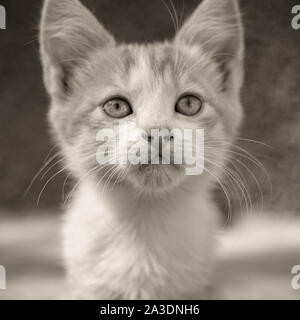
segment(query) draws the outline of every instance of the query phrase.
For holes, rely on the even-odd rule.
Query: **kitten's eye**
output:
[[[175,108],[176,112],[180,113],[187,116],[193,116],[200,112],[203,106],[203,103],[201,99],[195,96],[191,95],[188,95],[181,97],[178,101]]]
[[[123,118],[129,116],[131,113],[132,115],[132,109],[129,103],[124,99],[119,98],[115,98],[110,100],[104,104],[103,108],[106,114],[113,118]]]

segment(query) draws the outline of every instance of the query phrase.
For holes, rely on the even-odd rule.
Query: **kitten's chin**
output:
[[[139,165],[137,166],[132,166],[129,173],[128,178],[131,183],[140,191],[148,193],[159,193],[170,190],[179,185],[183,181],[185,177],[184,170],[181,166],[175,165]]]

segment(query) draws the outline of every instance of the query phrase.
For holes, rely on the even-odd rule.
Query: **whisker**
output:
[[[91,176],[94,172],[98,172],[97,170],[101,171],[101,170],[110,165],[109,161],[108,163],[104,164],[101,166],[98,164],[85,174],[83,177],[79,178],[78,182],[76,184],[69,193],[64,203],[66,205],[71,199],[75,191],[80,185],[84,180],[85,179]]]
[[[183,20],[185,11],[185,0],[182,0],[182,10],[180,18],[180,28],[183,24]]]
[[[42,166],[34,176],[31,181],[26,190],[25,189],[24,197],[26,197],[28,193],[31,189],[34,183],[39,176],[48,165],[60,154],[58,153],[57,153],[54,155],[48,160]]]
[[[257,140],[242,138],[238,137],[234,139],[236,140],[250,142],[262,145],[269,148],[273,149],[274,148],[270,145],[265,143],[266,142],[257,141]]]
[[[39,206],[40,200],[43,193],[46,188],[51,181],[57,176],[61,173],[66,170],[67,167],[64,167],[64,168],[60,170],[56,173],[47,181],[39,194],[37,201],[37,207]]]
[[[258,180],[254,174],[242,161],[238,159],[233,157],[230,162],[230,163],[234,165],[233,162],[233,161],[237,161],[240,165],[242,165],[251,176],[255,182],[259,190],[261,199],[261,211],[263,211],[264,205],[264,198],[262,188]]]
[[[64,203],[65,200],[65,191],[66,185],[68,180],[71,175],[71,173],[69,172],[64,181],[62,188],[62,199]]]
[[[176,32],[177,32],[175,19],[174,18],[172,13],[170,9],[166,3],[165,0],[161,0],[167,9],[171,17],[175,33]]]
[[[252,211],[252,203],[250,195],[247,188],[238,174],[229,168],[222,165],[220,165],[206,158],[205,160],[217,167],[222,169],[224,173],[226,173],[232,180],[236,185],[236,187],[240,190],[246,205],[247,215],[249,212],[249,205]],[[249,200],[249,204],[248,202]]]
[[[49,167],[45,173],[41,176],[40,180],[42,181],[45,177],[51,170],[53,168],[60,163],[64,161],[64,159],[61,159],[59,160]]]
[[[102,193],[102,198],[103,198],[108,189],[109,183],[110,185],[111,180],[115,174],[119,172],[119,174],[121,169],[118,167],[116,167],[114,171],[113,169],[113,171],[108,178],[105,183],[104,186]]]
[[[227,200],[228,210],[228,216],[227,223],[230,223],[232,218],[232,210],[230,198],[228,193],[227,190],[218,177],[211,172],[211,171],[206,168],[204,168],[204,172],[205,171],[209,174],[217,181],[225,195]]]
[[[179,22],[177,13],[176,9],[172,0],[169,0],[169,1],[171,5],[171,7],[173,11],[175,19],[176,25],[176,33],[178,29],[179,31]]]

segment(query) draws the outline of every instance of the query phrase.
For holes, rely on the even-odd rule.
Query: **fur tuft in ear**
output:
[[[114,45],[115,43],[113,38],[98,21],[92,13],[77,0],[46,0],[43,7],[40,31],[40,43],[41,57],[44,69],[44,79],[47,90],[52,95],[57,95],[62,96],[70,91],[69,79],[72,75],[73,68],[87,58],[89,53],[95,49]]]
[[[223,90],[230,90],[239,91],[243,82],[243,70],[244,48],[244,36],[239,7],[237,0],[204,0],[188,20],[184,24],[176,35],[175,42],[187,45],[195,46],[200,46],[204,52],[208,53],[218,64],[222,72],[223,78]]]

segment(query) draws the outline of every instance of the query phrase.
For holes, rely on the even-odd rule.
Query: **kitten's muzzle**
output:
[[[172,133],[168,133],[159,137],[158,146],[154,146],[154,148],[158,150],[158,155],[160,159],[162,159],[163,153],[163,148],[164,144],[168,143],[174,140],[174,136]],[[148,143],[153,145],[154,141],[158,137],[153,135],[144,133],[142,136],[142,138],[148,142]]]
[[[170,134],[167,134],[162,137],[159,137],[166,142],[168,142],[174,140],[174,136],[171,132]],[[146,134],[143,134],[142,136],[144,139],[150,143],[154,140],[155,136]]]

